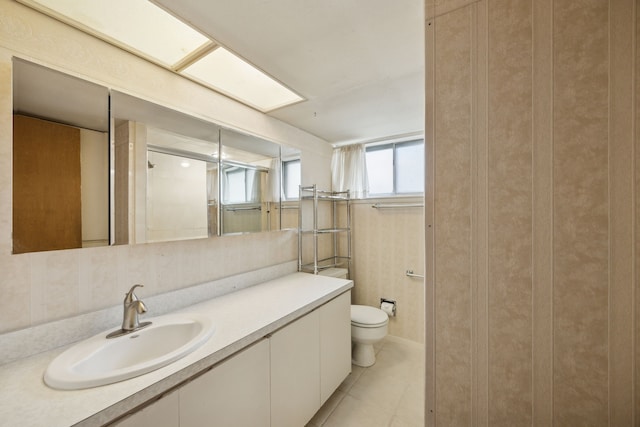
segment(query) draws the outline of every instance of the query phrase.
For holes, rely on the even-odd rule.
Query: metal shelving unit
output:
[[[298,223],[298,271],[318,274],[323,270],[331,268],[346,268],[350,278],[351,262],[351,221],[350,190],[338,192],[318,190],[315,184],[310,186],[300,186],[300,203]],[[329,204],[330,214],[329,227],[320,227],[319,211],[321,204]],[[330,238],[331,240],[327,256],[321,257],[320,252],[320,238]],[[312,204],[311,208],[313,220],[311,228],[305,228],[304,216],[309,210],[308,204]],[[311,247],[311,256],[305,253],[305,241],[309,236],[312,240]],[[341,237],[346,238],[345,242],[340,241]],[[342,214],[342,221],[339,220]]]

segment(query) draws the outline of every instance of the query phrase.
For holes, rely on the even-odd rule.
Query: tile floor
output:
[[[423,405],[424,399],[424,345],[397,337],[387,336],[376,348],[376,363],[367,369],[352,365],[352,372],[307,425],[307,427],[423,427],[424,423]]]

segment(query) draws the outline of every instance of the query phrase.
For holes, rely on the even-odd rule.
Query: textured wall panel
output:
[[[553,48],[553,0],[534,0],[532,4],[533,43],[532,86],[535,90],[532,106],[532,153],[533,202],[532,219],[533,242],[532,251],[532,313],[533,317],[532,340],[533,351],[532,392],[532,425],[549,426],[553,423],[553,236]]]
[[[434,132],[436,237],[427,243],[427,254],[434,250],[436,283],[435,364],[437,413],[434,425],[469,425],[465,384],[459,382],[467,373],[466,352],[442,360],[463,345],[465,319],[471,326],[471,424],[498,426],[526,425],[593,426],[638,425],[640,418],[640,377],[638,373],[640,332],[640,254],[640,189],[640,143],[635,130],[640,125],[638,1],[628,0],[533,0],[526,2],[492,0],[468,3],[429,1],[433,10],[446,11],[436,17],[435,40],[434,90],[427,105],[427,136]],[[465,134],[470,127],[471,172],[469,176],[452,167],[469,162],[468,146],[451,136]],[[470,267],[471,299],[465,287],[456,288],[457,300],[447,289],[465,280]],[[471,15],[470,77],[465,44]],[[471,216],[470,251],[464,241],[468,212]],[[442,132],[442,123],[456,123],[457,131]],[[472,304],[466,319],[458,316],[463,305]],[[464,106],[471,95],[473,113],[468,118]],[[471,204],[456,202],[465,199],[470,185]],[[488,153],[488,169],[483,170],[484,155]],[[484,35],[488,33],[488,50],[484,44]],[[489,394],[486,408],[482,392]],[[488,273],[488,291],[483,288]],[[489,122],[483,122],[484,108]]]
[[[427,19],[442,15],[454,11],[458,9],[472,4],[478,2],[478,0],[426,0],[425,6],[425,10]]]
[[[609,170],[609,323],[609,425],[633,425],[633,377],[628,373],[633,372],[633,246],[633,225],[634,219],[633,192],[634,170],[633,143],[633,72],[634,54],[633,50],[635,18],[629,11],[633,10],[634,0],[618,0],[609,4],[610,23],[609,28],[609,134],[608,142]]]
[[[470,123],[471,117],[471,24],[472,14],[470,8],[464,8],[436,19],[435,54],[435,112],[435,145],[434,152],[436,165],[443,165],[435,169],[435,263],[436,371],[436,418],[439,426],[460,426],[469,425],[471,420],[470,393],[471,362],[470,357],[471,338],[470,264],[471,188],[470,183],[471,141]]]
[[[489,2],[489,182],[489,377],[490,425],[519,426],[531,425],[532,354],[531,275],[532,180],[531,115],[532,109],[531,64],[532,50],[531,3],[500,0]]]
[[[590,0],[569,2],[555,1],[554,6],[554,269],[554,398],[555,422],[559,425],[607,425],[608,375],[607,345],[608,339],[608,156],[607,152],[608,132],[608,31],[608,2],[604,0]]]
[[[640,334],[640,214],[640,169],[637,165],[640,165],[640,133],[636,131],[640,128],[640,91],[637,89],[640,88],[640,44],[636,41],[640,40],[640,8],[636,7],[636,14],[635,19],[636,25],[635,32],[636,40],[634,88],[635,106],[635,144],[634,148],[635,152],[635,209],[635,271],[634,284],[635,306],[635,319],[634,323],[635,333],[635,358],[634,362],[635,370],[634,388],[635,392],[635,415],[636,426],[640,419],[640,368]]]
[[[640,420],[640,368],[640,329],[640,214],[640,132],[637,131],[640,127],[640,45],[637,40],[640,40],[640,7],[637,7],[636,1],[635,18],[635,33],[636,41],[635,46],[636,50],[635,55],[634,95],[635,99],[635,144],[634,148],[635,154],[635,190],[634,194],[635,198],[635,267],[634,287],[635,301],[635,319],[634,323],[635,333],[635,358],[634,362],[635,372],[634,386],[635,394],[635,412],[634,414],[636,426]]]

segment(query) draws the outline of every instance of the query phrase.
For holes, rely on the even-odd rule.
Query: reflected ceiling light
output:
[[[253,107],[265,112],[300,101],[303,99],[280,83],[268,76],[222,47],[217,48],[184,69],[182,73],[216,90]]]
[[[253,66],[221,47],[215,42],[147,0],[17,0],[24,4],[147,59],[261,111],[266,112],[304,99]]]

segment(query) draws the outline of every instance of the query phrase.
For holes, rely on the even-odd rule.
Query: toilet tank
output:
[[[330,268],[323,270],[318,273],[320,275],[338,278],[345,279],[347,279],[348,271],[348,269],[344,268]]]

